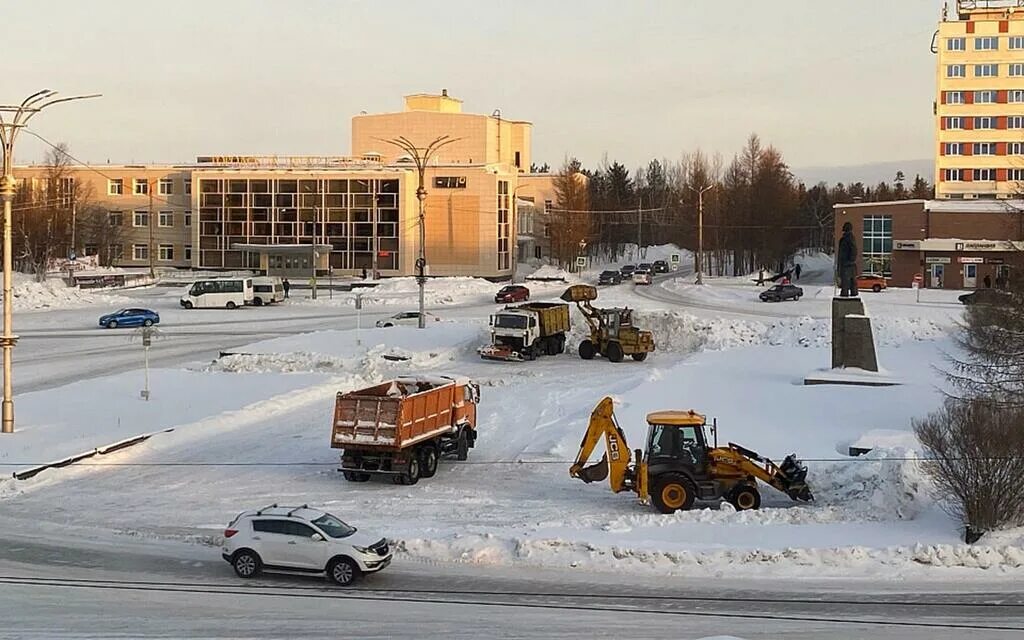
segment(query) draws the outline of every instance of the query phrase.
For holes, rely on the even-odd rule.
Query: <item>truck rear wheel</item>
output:
[[[622,346],[617,342],[609,342],[605,350],[605,355],[609,361],[617,363],[622,361],[624,356]]]
[[[580,344],[578,348],[578,352],[581,359],[588,360],[593,359],[596,353],[596,350],[593,344],[589,339],[585,339]]]
[[[432,443],[421,447],[419,452],[421,473],[421,478],[431,478],[436,474],[438,463],[438,450]]]
[[[557,338],[553,336],[546,339],[546,345],[545,343],[546,351],[547,355],[552,356],[559,354],[561,352],[559,342]]]
[[[456,459],[460,461],[464,461],[468,459],[468,456],[470,445],[468,429],[464,427],[459,433],[456,443]]]
[[[671,514],[678,510],[687,510],[691,508],[695,499],[695,488],[692,482],[684,475],[672,473],[659,476],[654,482],[651,498],[654,505],[662,514]]]
[[[398,475],[399,480],[399,484],[408,485],[416,485],[421,477],[421,467],[419,457],[418,455],[413,455],[409,461],[405,472]]]

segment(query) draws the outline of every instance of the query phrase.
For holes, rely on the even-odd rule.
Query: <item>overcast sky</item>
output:
[[[731,157],[751,131],[780,148],[792,167],[815,167],[930,158],[933,152],[934,57],[928,49],[940,13],[941,0],[663,0],[509,1],[181,0],[147,3],[136,0],[39,0],[2,3],[6,29],[1,56],[0,102],[12,102],[43,86],[67,93],[104,93],[99,100],[58,106],[37,117],[32,126],[49,140],[69,142],[73,154],[88,162],[187,162],[202,154],[348,154],[352,114],[400,110],[402,94],[447,89],[471,112],[490,113],[498,107],[505,117],[534,122],[534,161],[559,164],[568,153],[593,166],[606,153],[632,167],[653,157],[675,158],[697,147]],[[24,135],[15,161],[22,163],[42,159],[42,144]]]

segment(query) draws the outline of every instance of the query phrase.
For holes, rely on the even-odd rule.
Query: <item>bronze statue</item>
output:
[[[851,222],[845,222],[842,228],[843,232],[838,244],[836,263],[839,276],[840,297],[856,297],[858,293],[856,282],[856,264],[857,248],[853,235]]]

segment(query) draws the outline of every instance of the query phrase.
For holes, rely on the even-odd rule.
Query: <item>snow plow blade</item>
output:
[[[521,354],[507,347],[484,346],[477,349],[481,357],[488,360],[507,361],[522,362],[524,359]]]
[[[583,302],[596,300],[598,296],[598,292],[596,287],[588,285],[574,285],[567,288],[565,292],[559,297],[566,302]]]

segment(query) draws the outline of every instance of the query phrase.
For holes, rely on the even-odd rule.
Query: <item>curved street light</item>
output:
[[[0,105],[0,141],[3,151],[3,174],[0,178],[0,196],[3,200],[4,209],[3,232],[3,332],[0,336],[3,358],[3,383],[2,422],[0,433],[14,433],[12,377],[12,351],[18,337],[12,333],[12,204],[16,189],[16,183],[13,174],[13,161],[14,145],[20,131],[26,127],[29,120],[44,109],[53,105],[78,100],[100,97],[101,93],[57,98],[58,92],[46,88],[29,96],[17,105]]]

